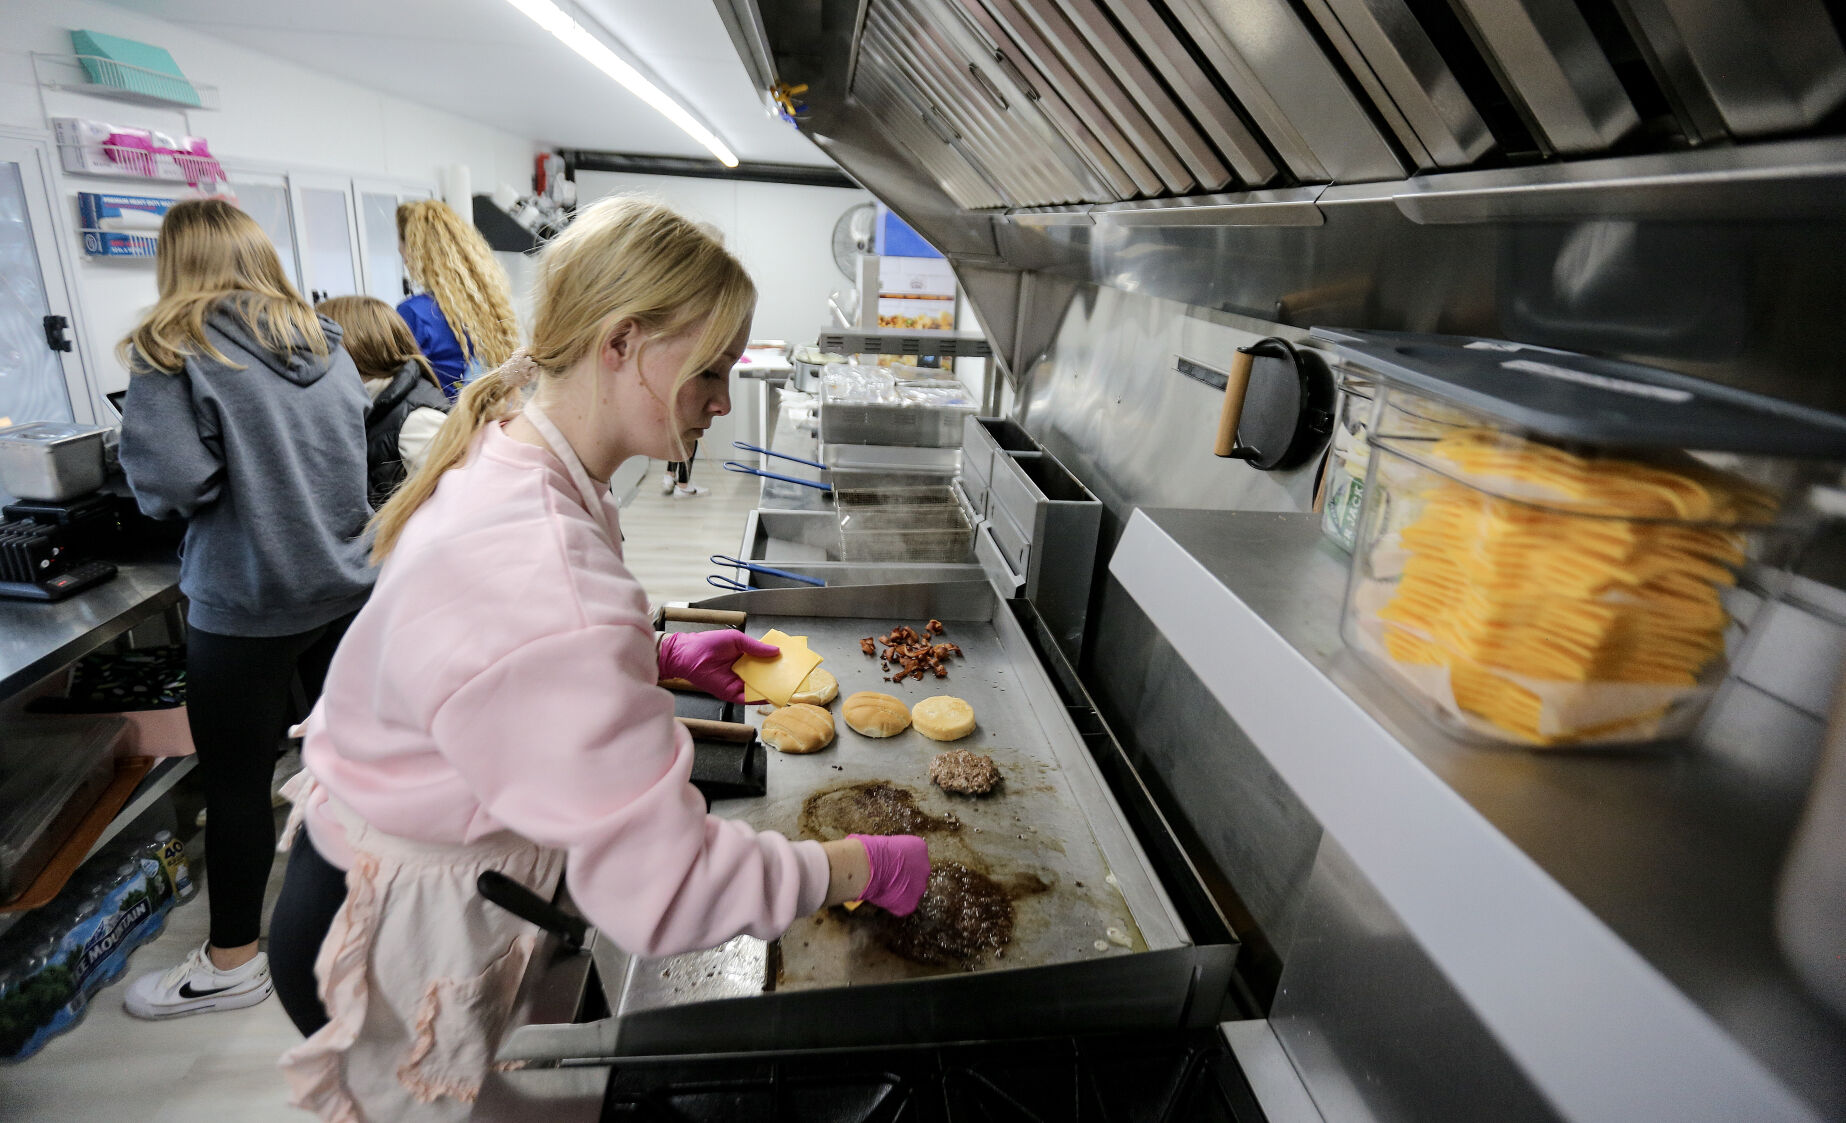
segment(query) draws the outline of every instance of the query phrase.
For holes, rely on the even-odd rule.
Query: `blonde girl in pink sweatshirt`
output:
[[[674,634],[656,644],[644,592],[625,566],[609,474],[630,455],[675,460],[729,404],[728,371],[744,347],[756,290],[738,262],[701,227],[652,202],[623,198],[592,205],[540,257],[532,346],[468,386],[419,470],[375,518],[376,591],[346,634],[305,730],[305,776],[291,792],[307,830],[295,843],[270,935],[277,994],[309,1039],[282,1058],[297,1103],[331,1120],[464,1119],[485,1075],[537,931],[476,896],[477,874],[496,868],[547,897],[567,878],[574,902],[625,951],[651,956],[711,947],[743,933],[769,939],[821,906],[859,898],[901,914],[914,909],[929,874],[925,845],[913,835],[800,842],[708,814],[689,778],[693,750],[658,679],[682,677],[721,697],[742,700],[742,686],[728,668],[738,655],[770,650],[736,631]]]

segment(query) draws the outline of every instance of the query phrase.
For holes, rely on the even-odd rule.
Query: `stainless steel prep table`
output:
[[[781,391],[792,381],[792,364],[740,363],[732,367],[732,374],[738,379],[757,383],[760,387],[760,399],[753,403],[753,438],[761,447],[774,448],[776,419],[780,416]]]
[[[182,598],[178,587],[179,565],[177,559],[159,558],[119,563],[116,578],[59,602],[0,600],[0,700],[13,695],[176,603]]]
[[[714,804],[716,813],[798,835],[803,803],[812,794],[879,779],[907,787],[930,815],[953,812],[964,828],[951,836],[931,835],[936,861],[974,855],[998,879],[1037,876],[1053,891],[1018,897],[1014,944],[973,972],[915,966],[873,946],[861,925],[830,911],[797,920],[774,954],[764,942],[743,936],[713,951],[655,959],[633,959],[599,939],[585,958],[542,947],[526,980],[515,1022],[526,1021],[503,1044],[501,1061],[574,1063],[627,1055],[836,1047],[1217,1023],[1236,945],[1194,946],[1019,623],[984,582],[762,591],[713,599],[701,606],[747,610],[753,635],[772,627],[807,638],[840,682],[841,695],[877,688],[911,702],[946,692],[974,706],[980,728],[956,745],[992,754],[1005,776],[1003,791],[985,802],[947,795],[928,783],[927,762],[948,746],[911,731],[880,741],[855,734],[836,716],[837,742],[806,757],[771,753],[766,796]],[[949,678],[891,684],[858,646],[861,637],[940,618],[965,656],[951,660]],[[482,1105],[531,1110],[584,1083],[567,1068],[494,1078]],[[557,1024],[581,1003],[588,973],[585,959],[594,959],[611,1016],[579,1024]]]
[[[118,563],[116,578],[59,602],[0,600],[0,703],[180,602],[178,560],[151,554],[144,560]],[[134,792],[126,806],[91,847],[92,855],[193,769],[197,760],[190,755],[159,760]],[[0,933],[11,927],[23,914],[0,915]]]

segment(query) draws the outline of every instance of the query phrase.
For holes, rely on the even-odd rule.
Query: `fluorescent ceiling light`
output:
[[[736,167],[739,161],[720,138],[634,66],[622,59],[595,34],[550,0],[506,0],[509,4],[550,33],[572,50],[645,102],[708,150],[726,167]]]

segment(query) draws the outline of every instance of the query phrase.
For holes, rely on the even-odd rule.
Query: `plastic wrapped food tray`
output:
[[[965,418],[979,411],[964,385],[954,380],[899,380],[876,368],[834,363],[821,379],[820,438],[823,444],[844,445],[848,444],[940,448],[960,448]]]

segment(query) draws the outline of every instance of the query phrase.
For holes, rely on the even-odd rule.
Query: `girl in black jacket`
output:
[[[445,421],[450,405],[430,364],[401,318],[386,303],[368,296],[345,296],[322,301],[316,310],[344,328],[344,345],[359,369],[372,402],[366,417],[366,445],[370,499],[373,508],[381,507],[395,489],[421,466],[428,446]]]

